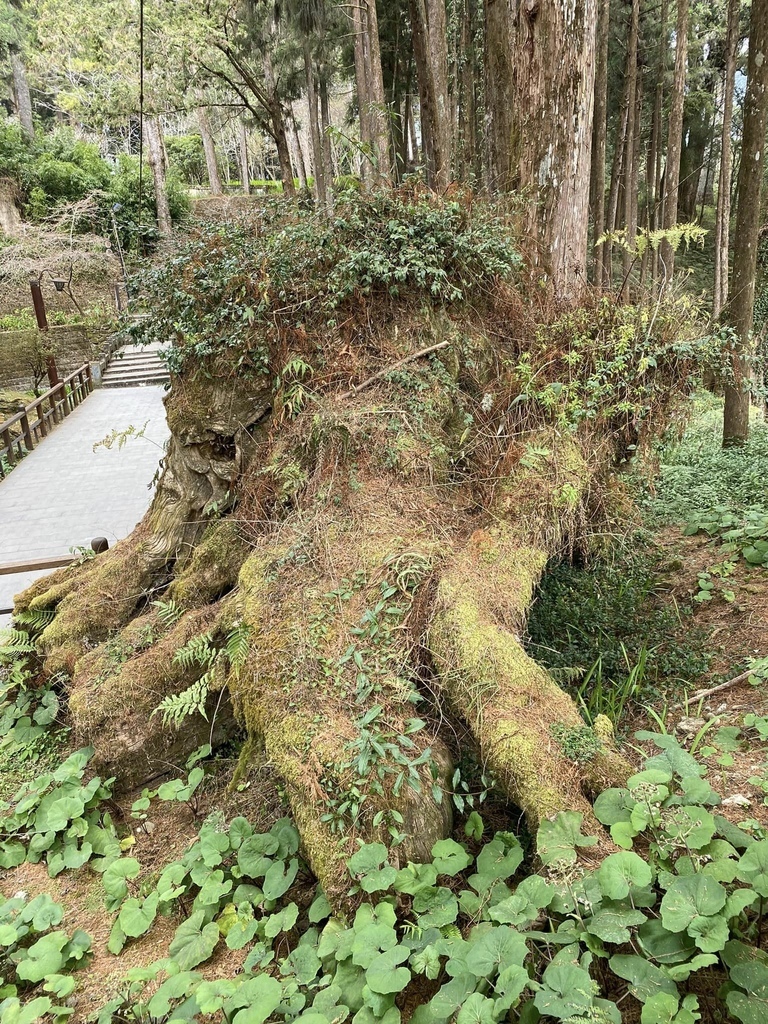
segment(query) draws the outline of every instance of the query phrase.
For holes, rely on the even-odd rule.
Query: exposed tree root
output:
[[[533,831],[543,819],[565,809],[578,809],[595,826],[588,797],[624,781],[631,769],[610,744],[610,722],[599,723],[601,749],[583,765],[567,759],[551,731],[556,723],[576,731],[586,728],[574,702],[525,651],[520,638],[524,630],[526,614],[546,564],[565,542],[570,521],[577,515],[583,493],[589,481],[589,472],[572,440],[551,434],[535,438],[536,449],[544,453],[534,467],[524,468],[503,485],[495,508],[505,517],[489,528],[477,530],[449,563],[439,581],[429,642],[443,686],[457,711],[465,718],[478,740],[487,765],[515,803],[523,810]]]

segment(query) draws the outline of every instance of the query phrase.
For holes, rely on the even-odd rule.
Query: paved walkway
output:
[[[169,433],[163,404],[164,388],[144,387],[95,391],[0,483],[0,563],[67,555],[72,547],[88,546],[93,538],[104,535],[111,544],[129,534],[145,512],[152,497],[151,485]],[[45,572],[0,576],[0,609],[12,607],[13,596]],[[132,425],[139,429],[147,423],[144,437],[130,437],[121,450],[115,442],[111,450],[92,446],[115,430],[122,431]]]

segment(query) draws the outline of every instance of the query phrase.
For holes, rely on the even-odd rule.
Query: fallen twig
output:
[[[754,672],[750,669],[725,682],[711,688],[697,692],[690,697],[688,701],[692,700],[697,701],[708,697],[714,694],[725,690],[747,680]]]
[[[354,387],[338,396],[339,399],[345,399],[350,397],[365,389],[373,383],[399,367],[417,359],[423,357],[448,346],[450,341],[443,341],[411,354],[388,366],[365,380],[360,384]]]

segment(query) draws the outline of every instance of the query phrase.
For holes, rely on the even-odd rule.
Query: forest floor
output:
[[[699,701],[684,696],[738,675],[754,660],[768,657],[768,569],[729,557],[708,534],[684,535],[684,526],[724,491],[730,489],[731,507],[768,506],[759,486],[743,480],[768,481],[768,428],[757,422],[749,449],[724,458],[718,448],[718,402],[700,399],[685,435],[659,454],[660,470],[655,486],[639,500],[643,521],[638,530],[654,567],[652,579],[644,581],[632,620],[613,609],[603,583],[596,590],[604,615],[624,631],[619,639],[603,627],[592,639],[607,662],[610,645],[622,650],[633,687],[615,725],[627,757],[638,765],[650,744],[633,736],[638,728],[674,733],[681,744],[707,764],[712,786],[726,798],[722,813],[762,838],[768,835],[768,684],[763,682],[759,663],[754,677]],[[287,811],[277,778],[265,762],[251,756],[246,775],[235,775],[238,747],[235,742],[210,761],[205,780],[191,802],[153,801],[144,821],[132,816],[132,804],[142,793],[133,791],[109,802],[110,811],[128,855],[140,861],[142,873],[128,883],[131,896],[150,891],[163,868],[184,853],[208,815],[217,814],[228,820],[243,813],[256,828],[268,828]],[[19,893],[47,893],[65,909],[62,925],[69,933],[79,928],[92,937],[93,959],[78,975],[78,987],[67,1001],[74,1009],[71,1022],[83,1022],[125,987],[125,973],[164,957],[180,917],[159,917],[148,933],[129,943],[117,957],[106,949],[114,917],[105,907],[102,879],[89,865],[50,878],[44,864],[24,864],[0,874],[0,894],[7,899]],[[76,746],[64,729],[57,740],[32,747],[28,761],[0,748],[0,800],[8,799],[24,780],[55,767]],[[532,632],[578,604],[575,588],[595,570],[569,570],[560,604],[545,584],[533,613]],[[231,978],[241,970],[248,950],[223,947],[198,970],[206,979]],[[491,794],[482,812],[496,828],[515,829],[517,823],[503,820],[509,806]],[[619,556],[610,585],[621,590],[622,564]],[[561,623],[560,636],[579,634],[579,623]],[[464,841],[465,815],[456,819],[455,837]],[[614,672],[606,677],[605,688],[624,685]],[[561,666],[575,657],[573,649],[559,651]],[[646,662],[646,655],[663,667],[654,677]]]

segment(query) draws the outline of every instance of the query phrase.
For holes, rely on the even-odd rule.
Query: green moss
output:
[[[242,537],[238,523],[234,520],[227,519],[209,527],[187,563],[169,587],[168,597],[184,608],[196,607],[208,603],[217,598],[220,593],[234,585],[238,578],[238,573],[249,551],[249,546]]]

